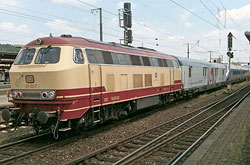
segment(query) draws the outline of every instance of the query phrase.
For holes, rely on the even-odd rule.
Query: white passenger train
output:
[[[181,67],[182,77],[182,91],[184,96],[190,95],[207,90],[218,87],[223,86],[230,82],[232,83],[239,82],[244,80],[249,79],[250,74],[248,68],[234,65],[231,65],[230,70],[229,72],[228,67],[228,66],[224,64],[216,63],[211,63],[206,61],[186,58],[184,57],[176,57],[179,61]]]

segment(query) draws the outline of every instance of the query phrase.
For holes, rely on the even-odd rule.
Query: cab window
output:
[[[81,50],[82,49],[74,49],[74,55],[73,59],[75,63],[79,64],[83,64],[84,62],[83,54]]]
[[[19,54],[15,60],[14,63],[15,64],[17,65],[30,64],[33,59],[35,53],[35,49],[33,48],[31,49],[23,49]]]
[[[47,48],[43,48],[39,49],[37,56],[35,60],[35,63],[38,64],[50,64],[57,63],[59,61],[60,55],[60,48],[58,47],[52,47],[48,46]]]

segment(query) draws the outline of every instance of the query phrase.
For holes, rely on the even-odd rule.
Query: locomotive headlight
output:
[[[55,91],[50,91],[48,94],[48,98],[53,99],[55,98]]]
[[[12,96],[13,98],[17,98],[17,92],[14,91],[12,94]]]
[[[47,98],[48,95],[47,92],[43,92],[42,94],[43,98]]]
[[[17,92],[17,98],[21,98],[22,96],[22,92]]]

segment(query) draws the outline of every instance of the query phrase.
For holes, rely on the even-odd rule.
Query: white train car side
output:
[[[248,68],[236,65],[231,65],[230,67],[230,71],[228,76],[227,74],[227,81],[233,83],[235,83],[243,81],[247,79],[249,79],[250,75],[249,70]],[[227,67],[228,69],[228,66]]]
[[[180,63],[182,72],[182,87],[183,95],[190,95],[210,89],[220,86],[224,85],[226,82],[226,76],[225,78],[226,72],[226,67],[222,64],[215,63],[211,63],[204,61],[192,59],[181,57],[177,57]]]

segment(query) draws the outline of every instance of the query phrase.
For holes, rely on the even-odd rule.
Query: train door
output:
[[[170,91],[172,92],[174,89],[174,68],[170,68]]]
[[[100,107],[102,104],[102,76],[101,78],[102,72],[101,65],[89,65],[89,77],[90,97],[90,107]]]
[[[209,83],[210,85],[214,84],[215,78],[214,72],[214,68],[209,68]]]
[[[207,67],[203,67],[203,73],[204,81],[204,85],[209,85],[209,79],[208,76],[209,78],[208,72],[208,68]]]
[[[192,72],[192,68],[194,67],[190,66],[188,68],[188,88],[192,88],[192,77],[194,76]]]

